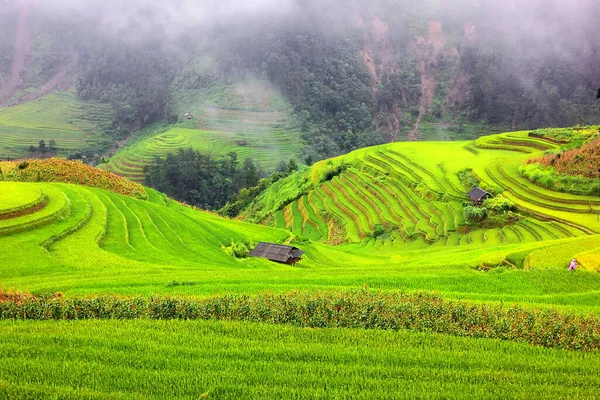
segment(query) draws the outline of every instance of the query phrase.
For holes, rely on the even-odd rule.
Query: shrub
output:
[[[250,254],[255,246],[252,241],[249,240],[245,242],[232,242],[231,246],[223,248],[227,253],[232,256],[239,259],[248,258]]]
[[[587,196],[595,196],[600,195],[600,179],[592,179],[579,176],[575,176],[563,174],[559,174],[553,167],[545,167],[538,163],[531,163],[521,166],[519,170],[521,174],[533,182],[539,185],[552,190],[561,192]]]
[[[504,197],[495,197],[484,200],[483,207],[494,213],[498,214],[510,211],[516,211],[517,209],[515,203],[508,199]]]
[[[381,225],[377,225],[373,231],[371,235],[375,239],[380,237],[385,234],[385,228]]]
[[[464,218],[467,225],[475,225],[480,223],[485,220],[488,214],[487,208],[483,207],[470,206],[466,206],[463,211]]]
[[[81,162],[72,161],[55,158],[50,159],[23,161],[19,163],[17,162],[0,162],[0,167],[4,172],[4,179],[7,181],[26,182],[58,182],[75,184],[98,188],[140,199],[147,200],[148,196],[144,187],[112,173],[105,171],[86,165]]]
[[[480,181],[473,172],[472,168],[468,168],[462,171],[461,171],[457,174],[459,179],[459,180],[463,186],[465,188],[469,190],[475,187],[480,185]]]
[[[171,297],[128,298],[113,296],[70,298],[55,296],[39,297],[14,293],[7,293],[0,291],[0,319],[21,320],[85,320],[89,319],[214,320],[258,322],[313,328],[349,328],[433,332],[458,336],[503,339],[551,348],[584,351],[596,351],[600,349],[600,319],[596,316],[586,316],[567,314],[552,310],[529,309],[517,306],[507,308],[500,304],[488,305],[445,300],[438,295],[425,293],[376,293],[365,290],[346,292],[323,292],[246,295],[229,295],[199,299]]]

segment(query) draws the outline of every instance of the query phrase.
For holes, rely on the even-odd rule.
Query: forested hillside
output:
[[[0,9],[0,105],[8,106],[33,100],[53,90],[72,89],[79,100],[110,105],[112,119],[98,123],[114,143],[153,123],[177,124],[185,121],[184,114],[198,105],[218,103],[223,109],[240,109],[240,103],[227,100],[227,89],[250,78],[265,80],[281,93],[290,106],[285,110],[299,126],[294,132],[302,142],[301,160],[308,163],[373,144],[403,140],[472,138],[501,128],[524,129],[592,123],[598,119],[594,95],[600,73],[600,55],[596,45],[600,38],[595,22],[600,14],[593,0],[581,0],[576,8],[559,1],[499,2],[488,0],[375,1],[332,1],[325,4],[314,0],[256,4],[178,1],[152,2],[140,6],[119,4],[115,1],[83,5],[67,1],[51,5],[23,0]]]

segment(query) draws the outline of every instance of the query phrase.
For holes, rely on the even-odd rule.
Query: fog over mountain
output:
[[[290,111],[299,121],[310,160],[335,155],[361,146],[394,140],[469,137],[500,128],[528,129],[544,126],[583,124],[598,120],[594,92],[600,81],[600,32],[595,26],[600,17],[600,4],[592,0],[560,1],[545,0],[507,1],[485,0],[374,1],[260,0],[201,1],[183,0],[151,1],[47,0],[1,1],[0,100],[14,99],[16,88],[41,86],[68,64],[70,81],[80,98],[112,102],[118,116],[121,109],[136,110],[127,121],[117,118],[112,131],[116,138],[156,120],[176,120],[172,105],[183,91],[206,89],[203,85],[229,84],[245,76],[258,76],[281,91],[293,107]]]

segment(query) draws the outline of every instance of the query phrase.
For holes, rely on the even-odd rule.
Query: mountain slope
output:
[[[533,184],[520,174],[519,166],[541,150],[558,149],[557,144],[538,138],[530,138],[526,132],[516,132],[482,138],[475,142],[430,143],[400,143],[359,150],[342,157],[325,161],[274,184],[247,206],[241,215],[245,219],[287,229],[299,236],[332,244],[375,242],[382,241],[400,247],[463,248],[539,242],[600,233],[600,223],[597,218],[600,202],[598,198],[558,193]],[[501,222],[470,226],[465,223],[465,203],[469,189],[462,185],[457,173],[471,169],[483,186],[502,193],[496,197],[514,202],[521,212],[520,216],[507,217],[506,211],[500,215]],[[544,259],[542,253],[536,253],[526,260],[526,266],[536,262],[564,265],[572,258],[582,256],[592,270],[599,267],[600,258],[583,257],[589,250],[584,246],[565,253],[557,258],[555,254]],[[600,243],[595,240],[595,247],[600,248]]]
[[[553,193],[530,185],[521,189],[520,178],[512,175],[513,162],[524,159],[525,153],[503,150],[463,149],[473,143],[464,142],[448,148],[439,143],[411,143],[368,149],[320,164],[273,187],[258,200],[266,202],[263,211],[256,207],[257,216],[286,230],[233,221],[181,206],[148,188],[149,200],[140,200],[95,188],[56,183],[35,182],[23,183],[1,182],[0,231],[0,279],[2,286],[39,292],[60,291],[70,294],[111,293],[136,294],[165,293],[211,294],[233,291],[247,293],[322,288],[352,288],[366,284],[386,290],[435,290],[454,298],[501,300],[574,307],[586,298],[585,307],[596,308],[598,274],[583,272],[559,286],[554,285],[571,258],[577,256],[583,271],[598,269],[599,236],[587,234],[600,228],[595,216],[583,211],[595,200]],[[513,199],[524,211],[518,221],[483,229],[463,227],[462,194],[453,172],[464,168],[469,164],[484,180],[506,185],[505,197]],[[290,230],[301,237],[292,242],[307,253],[297,269],[258,259],[236,259],[225,249],[233,244],[249,244],[261,241],[282,242],[290,239]],[[528,150],[520,133],[496,136],[503,144],[487,144]],[[291,191],[296,182],[320,182],[302,197]],[[501,273],[481,273],[500,266]],[[349,168],[332,173],[349,160]],[[279,202],[289,196],[293,200],[289,205]],[[423,181],[420,185],[412,186],[410,179]],[[500,169],[495,163],[499,156],[503,160]],[[436,190],[446,193],[436,198]],[[442,175],[440,165],[449,172]],[[331,180],[322,179],[330,173]]]
[[[186,101],[188,97],[202,100],[195,105],[212,104],[218,111],[255,111],[224,98],[229,90],[243,88],[249,80],[262,80],[284,98],[299,128],[286,130],[297,141],[290,149],[280,146],[285,159],[295,157],[298,146],[307,164],[366,146],[405,139],[471,139],[489,131],[510,128],[514,130],[593,123],[599,120],[594,97],[600,61],[594,48],[599,39],[594,23],[600,11],[593,0],[581,0],[576,7],[564,2],[531,1],[526,4],[483,0],[425,1],[331,1],[327,6],[313,0],[271,8],[252,3],[240,19],[238,7],[228,7],[219,15],[205,5],[171,1],[146,4],[142,11],[136,4],[91,1],[88,6],[72,4],[50,10],[45,3],[24,1],[2,9],[0,22],[6,34],[0,44],[0,86],[11,93],[6,106],[29,101],[58,88],[74,88],[79,100],[100,102],[109,109],[110,122],[101,127],[112,143],[102,144],[100,154],[152,124],[185,122],[187,112],[200,116],[203,110]],[[258,149],[253,155],[269,161],[272,153]],[[24,157],[23,147],[6,155]],[[236,141],[245,129],[235,127]]]

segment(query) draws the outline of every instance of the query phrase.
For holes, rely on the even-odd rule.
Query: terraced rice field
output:
[[[400,143],[361,150],[316,166],[278,183],[261,196],[265,210],[275,210],[264,218],[276,229],[230,221],[182,207],[149,189],[150,201],[141,201],[96,189],[49,183],[29,184],[4,183],[0,185],[24,185],[22,200],[6,203],[0,214],[8,216],[7,210],[28,209],[31,213],[19,213],[0,220],[0,245],[8,249],[19,249],[16,259],[11,251],[1,252],[0,263],[18,266],[1,272],[0,278],[4,286],[37,290],[57,290],[69,293],[103,293],[106,288],[118,293],[216,293],[235,291],[285,290],[321,287],[350,287],[366,283],[383,289],[436,290],[458,298],[518,299],[533,303],[570,305],[580,301],[574,293],[587,292],[589,285],[575,286],[563,292],[552,284],[532,290],[530,279],[537,280],[536,274],[561,274],[572,257],[577,257],[583,269],[594,271],[600,268],[598,262],[600,222],[589,210],[600,207],[597,199],[553,193],[522,181],[516,168],[527,155],[521,152],[477,148],[471,143],[433,143]],[[462,201],[466,198],[456,173],[470,166],[487,184],[504,186],[504,196],[514,200],[522,210],[522,217],[511,225],[472,230],[465,229]],[[235,242],[282,241],[294,234],[307,255],[300,268],[292,269],[256,259],[238,260],[228,255],[222,248]],[[302,174],[317,175],[329,164],[347,164],[345,171],[278,209],[282,196],[290,195],[289,184]],[[530,271],[483,275],[477,271],[502,264]],[[43,208],[32,206],[40,197],[39,191],[44,196]],[[510,286],[504,282],[507,276],[520,282]],[[81,259],[80,248],[87,248],[85,261]],[[189,286],[169,285],[173,282],[190,282]],[[81,284],[82,271],[86,271],[86,284]],[[36,257],[36,268],[30,266],[31,257]]]
[[[585,197],[553,192],[533,184],[519,174],[518,168],[532,152],[558,148],[553,143],[527,137],[525,132],[516,132],[478,140],[474,143],[407,143],[387,145],[365,150],[360,150],[334,160],[334,164],[346,165],[347,169],[339,175],[314,187],[298,199],[278,210],[278,206],[294,184],[294,180],[303,182],[303,178],[297,176],[276,184],[257,201],[264,203],[264,210],[273,210],[271,214],[263,213],[264,221],[310,240],[331,243],[377,244],[382,237],[388,245],[415,247],[417,242],[426,247],[450,249],[525,243],[539,244],[562,239],[579,238],[600,233],[600,223],[596,212],[600,210],[600,198]],[[514,223],[500,227],[472,230],[466,229],[463,214],[463,203],[467,199],[466,190],[458,179],[457,172],[470,167],[485,185],[501,189],[503,196],[515,202],[521,211],[522,217]],[[566,265],[572,257],[583,258],[583,252],[571,252],[555,259],[556,265]],[[587,258],[587,267],[593,270],[600,268],[600,256]],[[331,162],[322,162],[303,174],[316,175]],[[593,244],[600,253],[600,240]]]
[[[475,143],[403,143],[362,150],[319,164],[279,183],[261,197],[266,210],[276,209],[285,195],[294,199],[267,217],[275,227],[254,225],[187,208],[150,189],[146,201],[95,188],[58,183],[0,182],[0,286],[41,295],[58,292],[75,301],[90,295],[197,296],[243,294],[354,290],[390,292],[436,291],[446,298],[469,302],[464,309],[481,302],[503,309],[512,305],[556,310],[574,317],[581,314],[600,315],[600,276],[597,272],[600,249],[600,224],[590,211],[600,207],[597,199],[553,193],[522,180],[517,167],[530,153],[504,148],[479,148]],[[418,397],[457,398],[593,398],[600,388],[597,381],[598,353],[549,349],[496,339],[456,337],[428,332],[299,327],[247,322],[125,320],[69,321],[4,321],[0,321],[0,397],[15,398],[328,398],[414,398]],[[465,195],[456,174],[468,166],[487,184],[502,186],[525,214],[516,224],[464,232],[463,202]],[[301,237],[292,242],[306,252],[305,259],[294,267],[257,259],[235,259],[226,250],[232,243],[289,240],[293,232]],[[341,163],[349,168],[295,199],[289,183],[301,176],[308,180]],[[567,262],[575,255],[583,267],[567,273]],[[273,317],[265,304],[263,322]],[[309,313],[319,303],[302,304]]]
[[[69,295],[103,293],[143,294],[156,293],[176,293],[205,294],[342,287],[350,288],[366,283],[382,289],[436,290],[453,297],[472,299],[511,299],[538,304],[559,304],[570,308],[589,295],[590,307],[597,307],[595,288],[600,282],[596,274],[579,274],[566,285],[555,285],[553,279],[562,273],[562,265],[547,257],[546,248],[558,249],[561,258],[569,250],[584,254],[598,246],[598,239],[555,224],[529,220],[505,229],[473,232],[465,236],[451,235],[432,244],[420,239],[403,242],[400,234],[393,240],[370,240],[335,247],[315,242],[298,243],[307,253],[301,268],[292,268],[257,259],[237,260],[222,249],[234,242],[283,241],[290,235],[287,231],[222,219],[214,215],[185,208],[148,189],[150,200],[143,201],[98,189],[55,183],[22,183],[0,182],[0,193],[19,193],[8,202],[3,199],[0,215],[0,279],[2,286],[37,292],[60,291]],[[314,224],[307,225],[316,238],[331,226],[316,217],[320,204],[327,201],[319,190],[293,204],[299,212],[292,211],[281,218],[300,221],[303,215],[313,216]],[[533,255],[528,265],[533,271],[516,271],[505,274],[483,274],[475,269],[483,263],[496,263],[522,252]],[[381,222],[394,223],[404,215],[390,211],[380,215]],[[361,229],[369,229],[374,217],[363,216]],[[358,209],[348,202],[346,206],[340,202],[339,209]],[[561,235],[574,237],[568,239],[548,240]],[[356,235],[363,234],[357,224]],[[339,190],[331,183],[331,190]]]
[[[286,127],[287,115],[282,112],[235,111],[204,107],[195,117],[198,121],[194,124],[190,122],[151,137],[125,148],[113,156],[107,166],[108,170],[138,182],[144,182],[143,168],[157,156],[160,157],[183,148],[190,148],[219,157],[231,152],[237,152],[240,163],[249,156],[256,161],[267,171],[273,170],[280,161],[298,157],[300,142],[299,132]]]
[[[29,154],[28,149],[31,145],[38,149],[40,140],[44,140],[48,150],[50,140],[55,140],[59,155],[65,156],[73,152],[84,150],[107,140],[96,124],[111,119],[111,112],[109,106],[97,104],[86,103],[76,100],[71,92],[60,92],[47,95],[39,99],[16,106],[0,108],[0,159],[13,158],[24,158]]]

